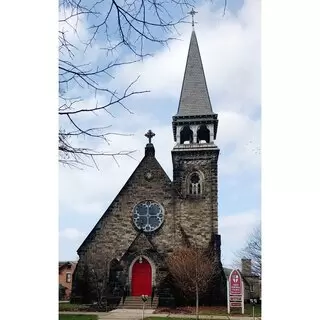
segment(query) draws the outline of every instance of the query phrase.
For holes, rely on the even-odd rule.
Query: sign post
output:
[[[242,314],[244,314],[244,287],[242,279],[241,278],[242,286]]]
[[[242,310],[242,314],[244,314],[244,287],[241,275],[239,271],[235,269],[230,273],[230,275],[227,284],[227,296],[228,314],[230,313],[230,309],[231,307],[236,308],[241,308]]]
[[[250,304],[251,302],[252,306],[253,320],[255,320],[255,304],[257,303],[257,299],[250,299]]]
[[[145,307],[145,303],[148,299],[148,295],[142,295],[141,298],[143,302],[142,318],[142,320],[144,320],[144,313]]]
[[[229,291],[229,281],[227,281],[227,311],[229,315],[230,313],[230,306]]]

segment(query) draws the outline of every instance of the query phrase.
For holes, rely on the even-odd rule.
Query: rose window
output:
[[[162,225],[164,218],[164,211],[161,205],[153,201],[145,201],[136,205],[133,212],[133,222],[137,228],[146,232],[151,232],[156,230]]]

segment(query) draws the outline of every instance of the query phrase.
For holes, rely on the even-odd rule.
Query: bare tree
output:
[[[261,276],[262,261],[261,260],[261,225],[257,225],[249,235],[246,244],[243,249],[236,253],[236,258],[235,265],[239,266],[240,265],[239,261],[244,258],[245,259],[250,259],[251,261],[251,270],[254,275]]]
[[[104,299],[106,292],[108,273],[108,272],[107,268],[102,269],[100,270],[93,267],[90,271],[91,271],[92,275],[91,280],[94,286],[96,295],[98,308],[105,311],[106,309],[106,305]]]
[[[90,296],[91,301],[93,297],[96,302],[98,310],[106,310],[106,303],[105,299],[107,290],[107,286],[109,274],[109,267],[107,259],[103,262],[99,261],[99,264],[92,253],[87,252],[84,261],[84,265],[85,273],[84,280],[87,282],[85,286],[86,293],[84,294]]]
[[[170,40],[174,39],[177,32],[176,26],[180,23],[185,22],[187,10],[194,4],[194,0],[59,0],[59,111],[60,128],[59,133],[59,159],[61,163],[71,166],[81,167],[90,163],[96,165],[95,157],[104,156],[111,156],[130,155],[134,150],[118,152],[106,151],[97,145],[97,140],[110,145],[110,136],[119,133],[110,131],[110,125],[105,126],[85,125],[88,114],[99,116],[106,114],[114,117],[114,108],[123,108],[132,114],[127,102],[134,96],[148,92],[148,90],[136,90],[135,86],[138,79],[131,79],[122,89],[114,82],[118,68],[130,64],[135,63],[152,54],[157,45],[167,45]],[[93,48],[103,55],[99,58],[91,59],[89,53]],[[89,98],[96,100],[91,106],[86,103]],[[80,137],[84,137],[86,141],[79,142]],[[85,25],[85,30],[80,29]]]
[[[173,278],[176,285],[182,291],[186,298],[195,298],[196,304],[196,318],[199,319],[199,299],[207,291],[211,281],[217,273],[218,267],[214,261],[211,254],[202,249],[189,247],[185,247],[177,249],[169,256],[167,261],[168,269]]]
[[[144,48],[146,43],[165,45],[173,38],[168,35],[173,33],[177,24],[184,21],[184,9],[188,8],[193,0],[174,0],[169,1],[157,0],[97,0],[93,2],[88,0],[60,0],[59,5],[60,12],[59,29],[59,117],[60,121],[59,140],[59,159],[61,163],[76,166],[88,165],[88,158],[96,165],[95,157],[104,156],[130,155],[133,150],[114,153],[91,147],[97,139],[110,144],[110,135],[118,134],[110,131],[110,126],[87,127],[82,120],[90,113],[100,115],[104,113],[113,116],[111,107],[121,107],[131,113],[125,102],[131,97],[149,91],[145,90],[135,90],[134,87],[138,79],[131,81],[121,90],[113,87],[112,82],[115,78],[115,73],[118,67],[139,61],[151,53]],[[86,60],[83,56],[92,48],[97,47],[104,52],[103,57],[97,61]],[[176,7],[181,9],[181,18],[174,19],[170,12]],[[97,101],[94,106],[82,105],[89,96]],[[86,144],[82,144],[77,140],[80,136],[86,138]],[[84,33],[80,28],[84,23],[89,24]],[[99,99],[99,94],[104,97]]]
[[[86,303],[95,303],[95,307],[99,310],[106,311],[107,307],[110,308],[115,306],[120,300],[123,297],[124,291],[123,292],[125,282],[122,273],[122,267],[117,259],[112,259],[105,255],[102,261],[96,254],[88,250],[84,256],[80,260],[77,266],[81,268],[77,275],[79,278],[73,283],[78,285],[73,293],[74,297],[78,296],[82,296],[82,297]]]

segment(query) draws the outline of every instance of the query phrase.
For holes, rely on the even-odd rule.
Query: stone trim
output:
[[[156,274],[156,267],[153,261],[148,257],[144,255],[139,255],[135,258],[134,258],[129,267],[129,280],[130,294],[131,296],[131,292],[132,276],[132,270],[133,266],[140,257],[141,257],[148,261],[151,266],[152,276],[152,288],[155,284]]]

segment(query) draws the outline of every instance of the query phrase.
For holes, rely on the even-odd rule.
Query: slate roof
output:
[[[168,183],[171,183],[171,180],[165,171],[157,160],[155,156],[155,150],[153,144],[151,143],[152,144],[147,144],[145,150],[145,155],[122,188],[109,206],[108,208],[103,214],[96,224],[82,243],[78,249],[77,252],[79,254],[81,250],[85,247],[86,244],[93,240],[98,230],[101,229],[102,221],[112,212],[113,208],[113,206],[116,202],[119,197],[125,190],[132,178],[139,169],[140,171],[140,167],[147,157],[152,157],[161,169],[166,177]],[[132,241],[134,240],[133,238]]]
[[[178,111],[176,116],[191,116],[212,115],[213,113],[210,100],[208,91],[203,67],[202,62],[195,31],[193,29],[191,37],[188,54],[185,71],[182,87],[179,104]]]

